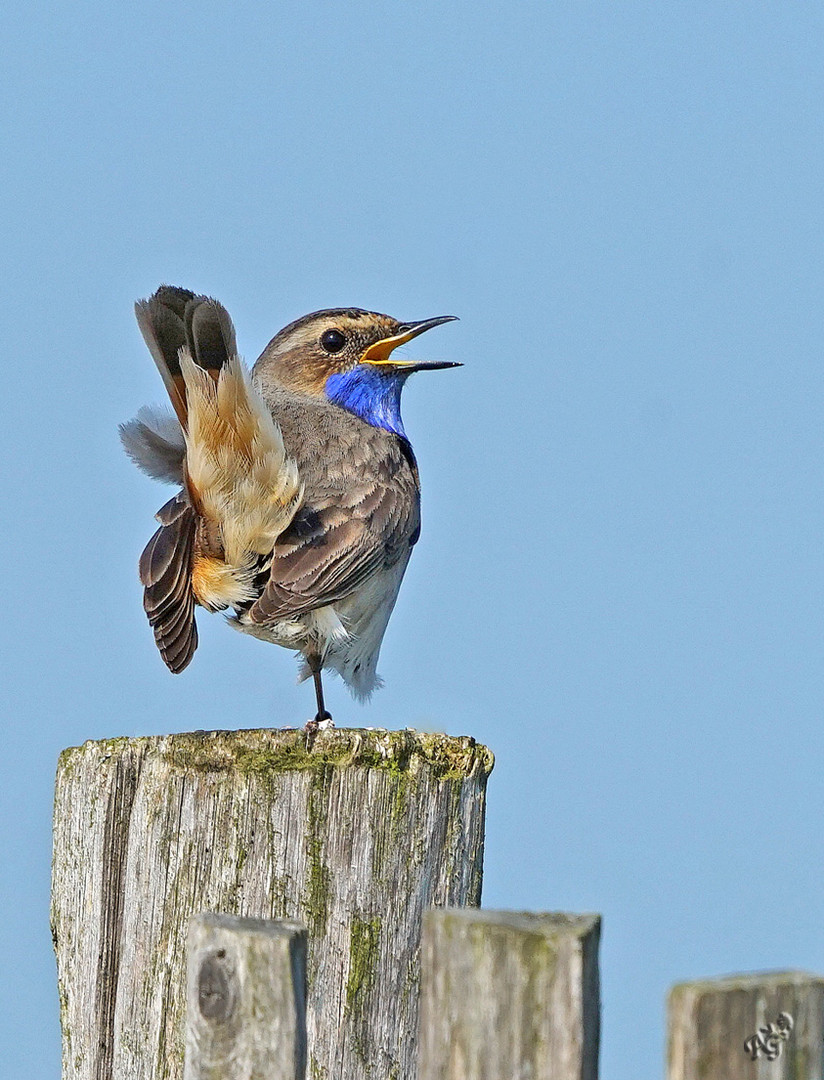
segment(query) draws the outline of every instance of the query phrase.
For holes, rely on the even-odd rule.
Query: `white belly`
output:
[[[368,698],[381,682],[376,670],[381,644],[409,558],[409,554],[391,568],[376,573],[360,588],[341,601],[302,615],[264,626],[252,623],[247,616],[230,620],[235,628],[258,638],[303,653],[319,652],[323,657],[323,667],[338,672],[356,697],[361,700]],[[300,677],[305,679],[310,673],[304,664]]]

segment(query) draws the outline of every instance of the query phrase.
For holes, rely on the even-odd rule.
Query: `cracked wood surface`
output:
[[[417,1046],[419,947],[422,917],[427,906],[477,906],[480,902],[485,791],[492,755],[469,739],[409,732],[335,730],[319,734],[308,751],[303,732],[264,730],[94,741],[60,755],[55,798],[52,917],[60,990],[64,1080],[180,1080],[183,1068],[186,933],[191,915],[206,911],[256,918],[284,918],[304,921],[309,932],[307,1022],[309,1080],[412,1080]]]

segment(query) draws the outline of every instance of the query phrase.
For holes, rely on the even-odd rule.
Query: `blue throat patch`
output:
[[[372,426],[384,429],[406,439],[400,411],[401,391],[410,372],[380,368],[364,363],[345,373],[335,373],[329,376],[325,385],[326,394],[329,400],[353,413]]]

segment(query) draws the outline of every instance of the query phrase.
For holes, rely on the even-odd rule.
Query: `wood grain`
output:
[[[304,921],[309,931],[307,1020],[309,1080],[412,1080],[417,1046],[419,947],[423,911],[431,905],[477,905],[480,901],[486,779],[493,763],[490,753],[471,739],[404,732],[337,730],[320,733],[308,750],[302,731],[211,732],[89,743],[61,754],[56,785],[52,911],[61,1005],[64,1080],[180,1080],[183,1070],[186,932],[190,916],[204,911],[258,918],[286,918]]]
[[[420,1080],[597,1080],[599,1037],[599,995],[598,950],[600,923],[599,916],[458,910],[432,910],[425,915],[421,957]]]
[[[184,1080],[306,1080],[306,929],[300,924],[286,920],[261,920],[206,914],[191,918],[188,937],[187,1017]]]
[[[788,971],[756,973],[678,984],[669,994],[668,1080],[822,1080],[824,1076],[824,978],[800,972]],[[744,1045],[761,1028],[775,1021],[781,1012],[792,1016],[793,1026],[787,1039],[778,1041],[779,1053],[772,1061],[760,1052],[754,1060]]]

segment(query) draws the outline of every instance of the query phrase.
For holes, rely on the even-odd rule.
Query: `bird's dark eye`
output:
[[[336,353],[340,351],[346,343],[346,337],[340,330],[334,329],[329,329],[324,332],[320,338],[320,342],[325,351],[332,353]]]

